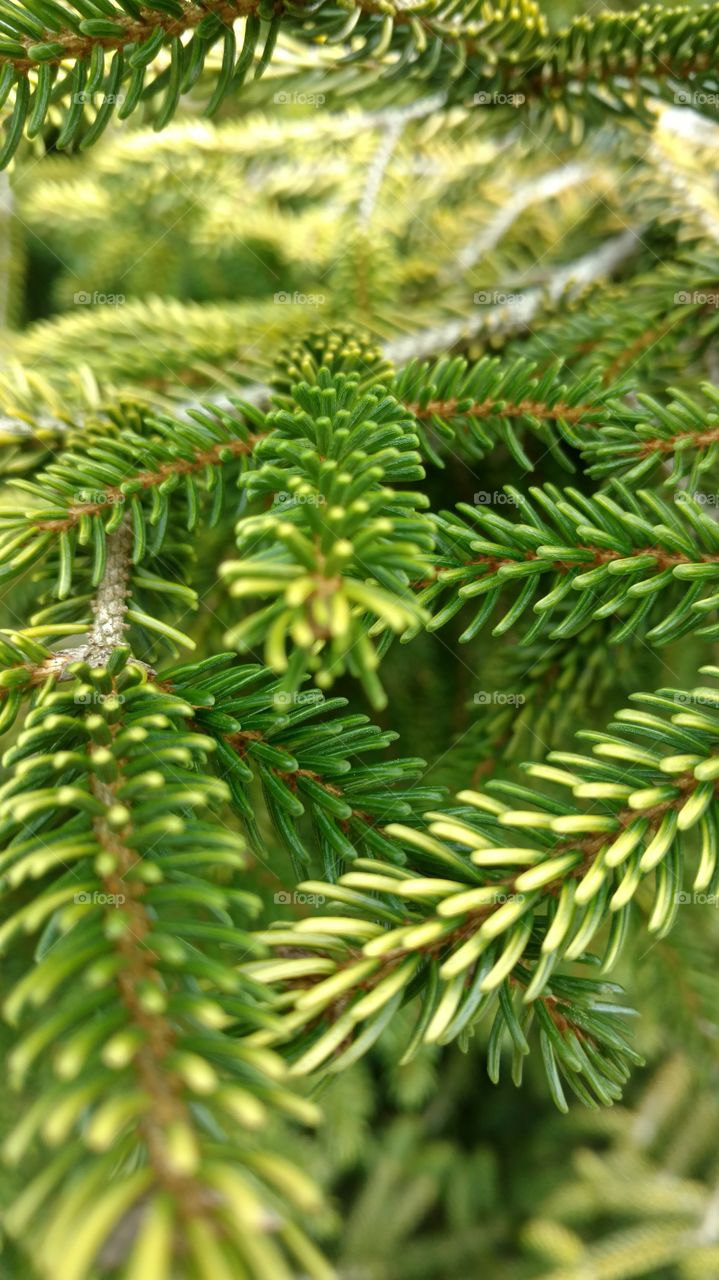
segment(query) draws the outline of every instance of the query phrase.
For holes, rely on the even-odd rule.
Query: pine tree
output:
[[[0,727],[5,736],[0,796],[4,1045],[13,1097],[3,1105],[4,1275],[69,1280],[268,1280],[492,1275],[502,1280],[698,1280],[719,1275],[715,1098],[718,1022],[713,966],[719,886],[719,497],[717,103],[718,5],[545,15],[532,0],[486,4],[233,0],[0,0],[0,324],[1,328]]]

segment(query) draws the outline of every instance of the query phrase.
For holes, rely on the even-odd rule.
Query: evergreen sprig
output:
[[[185,701],[148,683],[145,671],[127,662],[127,650],[116,649],[106,668],[75,664],[62,684],[44,690],[4,762],[11,772],[0,793],[0,821],[5,839],[1,881],[9,910],[0,934],[3,950],[24,933],[40,933],[36,964],[5,997],[4,1014],[21,1032],[9,1064],[12,1083],[20,1086],[31,1073],[44,1084],[35,1102],[5,1142],[6,1159],[21,1160],[39,1135],[50,1150],[49,1160],[11,1207],[6,1221],[13,1234],[34,1240],[33,1255],[41,1274],[54,1275],[59,1255],[69,1280],[94,1275],[98,1256],[111,1267],[116,1231],[130,1232],[126,1277],[169,1276],[180,1249],[198,1276],[292,1274],[282,1255],[287,1249],[308,1274],[325,1278],[329,1273],[298,1226],[295,1215],[311,1212],[320,1202],[307,1177],[257,1140],[274,1109],[307,1121],[315,1110],[285,1087],[280,1059],[253,1047],[244,1033],[273,1023],[255,984],[226,962],[230,952],[239,960],[258,944],[234,919],[256,910],[255,898],[231,882],[245,862],[240,839],[209,816],[229,793],[205,766],[214,741],[186,727],[193,710]],[[37,893],[22,901],[33,882]]]
[[[93,590],[101,584],[107,569],[109,539],[127,535],[125,556],[130,602],[127,621],[174,644],[192,645],[192,641],[162,618],[163,599],[179,599],[192,609],[196,594],[182,583],[179,563],[190,554],[182,539],[197,528],[200,517],[210,529],[222,514],[226,483],[235,484],[258,438],[249,427],[263,420],[249,405],[243,411],[192,411],[185,422],[128,413],[101,430],[88,429],[73,448],[64,449],[36,478],[13,478],[10,483],[32,499],[28,511],[9,504],[0,514],[0,579],[7,581],[18,577],[31,565],[39,565],[40,600],[58,600],[37,614],[28,634],[37,636],[81,633],[87,630]]]
[[[519,515],[514,521],[483,506],[458,505],[466,520],[449,513],[437,518],[442,556],[436,579],[419,597],[427,607],[450,594],[428,626],[436,630],[459,612],[467,601],[481,596],[481,605],[460,638],[469,641],[487,623],[508,589],[520,587],[505,615],[493,626],[493,635],[504,635],[531,609],[536,616],[521,638],[526,645],[542,635],[560,638],[576,635],[593,619],[614,618],[613,641],[619,643],[638,630],[653,644],[663,645],[691,632],[704,636],[719,635],[719,624],[712,620],[719,599],[712,585],[719,577],[719,532],[716,524],[697,500],[681,489],[672,504],[650,490],[631,491],[617,481],[611,490],[589,496],[576,489],[559,490],[555,485],[529,488],[530,498],[513,486],[505,486],[506,496]]]
[[[673,689],[635,697],[638,705],[621,712],[606,733],[587,732],[594,755],[552,751],[546,762],[525,766],[529,776],[563,789],[567,799],[502,779],[488,782],[484,790],[459,793],[461,809],[430,815],[426,831],[395,825],[389,830],[408,847],[408,866],[358,860],[335,886],[312,880],[303,889],[328,899],[337,911],[266,931],[262,939],[279,949],[279,959],[250,962],[247,972],[270,983],[288,983],[286,1030],[296,1074],[328,1066],[338,1070],[372,1045],[403,999],[418,996],[413,1049],[421,1042],[446,1043],[497,1011],[490,1043],[490,1074],[494,1074],[505,1029],[520,1056],[527,1052],[526,1025],[516,1022],[512,1000],[519,989],[527,1020],[533,1012],[540,1027],[544,1063],[557,1101],[563,1106],[560,1075],[587,1101],[611,1097],[632,1055],[617,1032],[615,1016],[595,984],[556,974],[562,960],[587,963],[587,949],[611,920],[602,948],[602,973],[614,968],[628,933],[632,900],[652,881],[649,932],[664,937],[689,889],[713,902],[718,880],[719,812],[716,789],[719,691],[702,685],[689,692]],[[694,872],[686,865],[693,860],[695,830],[700,844]],[[703,671],[716,679],[718,667]]]
[[[163,671],[162,683],[194,706],[196,728],[215,739],[215,766],[230,788],[231,800],[245,823],[254,847],[262,848],[253,781],[260,782],[266,808],[300,875],[317,848],[328,876],[334,880],[338,868],[362,855],[401,861],[406,856],[400,844],[386,831],[390,824],[420,822],[422,813],[442,798],[438,788],[418,785],[426,767],[422,758],[398,758],[364,762],[368,753],[383,752],[399,735],[381,730],[362,714],[339,714],[347,704],[344,698],[326,699],[318,689],[287,693],[266,666],[238,663],[232,654],[220,654],[205,661]]]
[[[0,662],[2,666],[0,673],[0,733],[10,729],[23,709],[27,698],[36,688],[51,680],[53,675],[60,672],[64,664],[62,658],[52,654],[37,642],[24,635],[6,631],[0,634]]]
[[[504,362],[488,356],[471,365],[462,357],[429,363],[410,362],[390,385],[393,393],[403,402],[416,419],[423,448],[433,462],[441,465],[441,455],[432,444],[432,434],[437,433],[440,443],[454,442],[472,458],[478,458],[502,444],[521,468],[531,471],[533,464],[523,447],[520,431],[527,430],[537,437],[551,457],[565,469],[573,470],[573,462],[561,444],[567,435],[572,443],[607,424],[622,424],[629,437],[638,415],[620,401],[622,387],[605,388],[600,370],[595,369],[567,384],[560,379],[560,362],[551,362],[540,377],[534,364],[522,358]]]
[[[719,4],[584,14],[554,28],[531,0],[0,0],[0,169],[0,277],[6,355],[0,377],[0,585],[13,588],[0,629],[0,730],[7,733],[0,794],[0,944],[9,970],[2,999],[13,1113],[0,1145],[11,1170],[5,1271],[82,1280],[328,1280],[334,1271],[315,1245],[334,1222],[317,1182],[354,1199],[352,1227],[334,1250],[341,1273],[444,1274],[529,1274],[500,1232],[518,1220],[505,1188],[533,1206],[530,1245],[566,1280],[584,1267],[615,1279],[659,1268],[695,1280],[717,1268],[717,1192],[701,1181],[643,1177],[653,1145],[641,1116],[589,1117],[593,1136],[622,1133],[621,1148],[581,1163],[571,1188],[549,1202],[525,1182],[534,1132],[544,1160],[543,1080],[561,1111],[572,1094],[595,1111],[618,1101],[642,1056],[681,1043],[713,1085],[718,1006],[712,978],[716,915],[682,910],[719,897],[719,666],[686,692],[685,671],[719,633],[717,302],[719,207],[714,189]],[[503,1131],[497,1194],[476,1085],[480,1054],[492,1081],[528,1076],[521,1110],[497,1090],[490,1125]],[[307,1133],[320,1117],[305,1091],[323,1076],[326,1113],[332,1157]],[[628,974],[648,1018],[634,1041],[620,985]],[[670,1149],[666,1165],[690,1168],[697,1116]],[[80,161],[114,119],[141,121]],[[17,245],[26,228],[29,289],[20,297]],[[625,1211],[642,1227],[596,1240]],[[459,1144],[446,1139],[450,1108],[457,1107]],[[569,1228],[586,1212],[590,1243]],[[671,661],[674,687],[654,689]],[[401,1100],[397,1123],[374,1124]],[[705,1140],[717,1120],[704,1099]]]
[[[532,0],[511,7],[504,1],[488,13],[475,4],[458,24],[454,16],[455,5],[434,4],[428,14],[388,3],[378,9],[366,2],[340,11],[325,3],[315,7],[289,3],[268,7],[259,0],[215,0],[207,7],[171,0],[140,7],[134,0],[106,4],[99,13],[73,1],[31,0],[5,14],[0,55],[2,96],[14,100],[0,159],[0,167],[11,159],[25,130],[30,138],[39,134],[49,110],[57,102],[68,102],[58,143],[62,148],[78,140],[82,148],[94,144],[116,112],[124,120],[147,98],[160,98],[153,111],[156,129],[164,127],[174,115],[181,95],[189,92],[202,74],[209,52],[217,47],[222,57],[205,110],[212,115],[227,95],[238,90],[251,72],[257,80],[270,64],[280,33],[305,43],[341,45],[352,61],[384,62],[395,75],[409,62],[420,77],[436,73],[440,62],[447,73],[470,39],[479,54],[508,57],[536,41],[538,11]],[[98,104],[91,125],[85,122],[85,103]],[[244,19],[241,44],[234,27]]]
[[[582,447],[588,475],[602,478],[619,474],[625,484],[632,485],[645,480],[660,468],[668,470],[667,482],[691,493],[704,486],[711,486],[719,455],[719,389],[708,382],[699,386],[707,405],[679,389],[670,388],[671,400],[665,406],[649,395],[638,393],[636,399],[652,421],[635,421],[630,427],[616,423],[602,424],[600,430],[585,442],[577,441]]]
[[[400,80],[409,72],[418,79],[448,85],[459,102],[478,94],[480,103],[499,95],[553,110],[560,125],[574,107],[590,118],[609,111],[634,113],[647,96],[669,96],[675,84],[687,83],[706,96],[713,88],[713,57],[719,33],[717,5],[671,9],[643,6],[632,12],[581,17],[559,32],[552,32],[534,0],[484,6],[473,0],[463,8],[454,0],[433,0],[410,7],[385,0],[378,6],[365,0],[340,10],[325,1],[313,6],[286,1],[269,8],[259,0],[216,0],[204,6],[173,0],[141,6],[134,0],[108,0],[100,9],[72,0],[25,0],[4,11],[0,49],[0,98],[11,103],[0,159],[0,168],[10,162],[24,134],[35,139],[58,104],[62,110],[58,147],[94,145],[115,113],[123,120],[149,99],[156,129],[171,121],[181,97],[192,90],[209,64],[215,80],[205,106],[210,115],[252,75],[258,80],[270,66],[280,37],[311,47],[338,47],[337,64],[355,74],[359,89],[382,78]],[[86,120],[86,105],[94,107],[91,123]],[[235,26],[243,21],[241,41]]]
[[[346,358],[359,372],[336,371],[326,363],[317,366],[313,382],[302,381],[292,386],[284,406],[267,415],[268,434],[254,448],[255,467],[242,479],[250,499],[271,499],[273,510],[263,515],[243,517],[237,528],[238,546],[244,558],[227,562],[220,568],[234,598],[271,597],[271,603],[238,623],[228,634],[227,642],[243,650],[265,640],[265,659],[271,669],[286,676],[281,689],[291,694],[306,670],[312,671],[319,686],[328,687],[345,669],[360,678],[374,706],[384,706],[385,698],[376,670],[380,660],[369,639],[369,627],[378,620],[397,633],[426,617],[411,591],[411,582],[427,573],[434,535],[432,523],[421,513],[428,504],[423,493],[393,486],[420,480],[424,477],[411,414],[379,384],[364,389],[365,367],[361,352],[349,352]]]

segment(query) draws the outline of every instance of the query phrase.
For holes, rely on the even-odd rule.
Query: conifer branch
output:
[[[403,861],[404,853],[387,828],[392,822],[419,823],[424,810],[442,800],[441,789],[421,784],[426,765],[420,758],[397,758],[372,764],[371,759],[398,737],[393,731],[382,731],[362,714],[345,714],[346,699],[325,699],[319,690],[299,690],[294,694],[285,694],[278,679],[259,665],[232,662],[232,654],[217,655],[208,663],[198,662],[162,672],[161,685],[195,706],[194,725],[216,741],[216,768],[230,788],[231,798],[255,847],[262,847],[252,785],[255,778],[263,784],[264,807],[300,875],[317,850],[329,875],[361,854]]]
[[[481,607],[461,637],[467,641],[488,622],[505,589],[519,583],[522,587],[507,613],[494,627],[494,635],[503,634],[531,608],[535,616],[522,641],[529,644],[541,634],[562,638],[578,634],[592,619],[615,618],[612,638],[616,643],[640,628],[648,641],[660,646],[685,634],[715,635],[719,624],[711,621],[718,600],[711,584],[719,577],[719,538],[716,525],[695,499],[681,491],[672,505],[648,490],[634,494],[617,484],[616,497],[600,493],[591,498],[573,489],[529,489],[535,504],[511,486],[505,487],[510,500],[525,520],[515,522],[484,508],[458,505],[471,524],[449,515],[439,518],[443,557],[436,580],[426,587],[420,598],[428,605],[449,590],[451,597],[428,624],[432,630],[445,624],[470,599],[483,595]],[[472,531],[479,525],[480,537]]]
[[[699,386],[705,403],[688,395],[684,390],[671,388],[669,404],[659,403],[655,398],[639,392],[636,398],[637,407],[646,411],[647,419],[636,421],[629,427],[612,422],[602,424],[600,430],[583,440],[573,437],[580,446],[590,475],[603,478],[619,474],[625,484],[632,485],[653,475],[659,468],[671,464],[666,482],[692,494],[711,476],[719,459],[719,389],[706,381]]]
[[[283,1086],[281,1062],[226,1030],[242,1007],[245,1031],[272,1024],[272,1012],[257,999],[258,990],[223,965],[228,946],[241,955],[255,945],[230,912],[254,910],[253,896],[207,874],[208,862],[236,871],[244,862],[238,837],[201,816],[226,799],[226,788],[204,768],[213,741],[184,727],[193,710],[185,702],[147,684],[147,676],[117,648],[102,669],[75,663],[72,678],[41,699],[28,718],[26,731],[5,758],[12,771],[0,798],[0,822],[7,841],[2,859],[3,891],[10,908],[0,933],[4,949],[23,931],[47,927],[37,961],[5,1000],[5,1017],[22,1031],[9,1063],[13,1084],[22,1084],[43,1052],[50,1050],[56,1076],[6,1142],[6,1158],[19,1161],[39,1131],[51,1149],[50,1161],[9,1210],[8,1227],[29,1248],[41,1275],[53,1276],[59,1249],[68,1280],[81,1280],[109,1267],[102,1254],[121,1224],[130,1225],[127,1277],[167,1274],[178,1256],[202,1271],[208,1251],[257,1278],[282,1269],[285,1248],[317,1280],[326,1280],[329,1270],[292,1220],[292,1214],[316,1211],[320,1200],[308,1180],[277,1154],[257,1149],[251,1130],[263,1128],[272,1107],[307,1121],[314,1112]],[[29,905],[13,900],[19,886],[42,876],[42,887]],[[66,1150],[76,1162],[74,1179],[66,1179]],[[121,573],[127,548],[121,548],[115,568]]]
[[[539,1063],[556,1106],[616,1104],[642,1054],[677,1045],[705,1065],[719,1033],[712,968],[716,928],[683,904],[716,903],[719,881],[719,666],[700,668],[707,682],[637,694],[719,637],[719,391],[711,381],[719,368],[719,204],[711,182],[719,131],[696,113],[664,110],[673,99],[716,114],[719,3],[579,15],[559,30],[528,0],[0,0],[0,172],[12,242],[0,305],[11,325],[0,375],[0,582],[19,630],[0,630],[0,732],[9,730],[0,793],[0,953],[8,960],[0,1011],[8,1026],[7,1083],[24,1096],[1,1139],[14,1190],[3,1222],[11,1263],[48,1279],[98,1280],[328,1280],[335,1272],[312,1242],[331,1233],[335,1216],[306,1167],[340,1196],[353,1224],[330,1248],[342,1275],[392,1266],[406,1274],[536,1271],[500,1233],[517,1159],[506,1143],[496,1170],[484,1125],[439,1133],[463,1076],[472,1107],[477,1073],[444,1047],[480,1044],[491,1082]],[[702,1169],[693,1133],[667,1144],[654,1102],[602,1124],[604,1146],[580,1157],[572,1187],[552,1192],[525,1236],[554,1275],[719,1272],[711,1110],[702,1114]],[[292,1130],[319,1121],[307,1088],[354,1067],[345,1084],[323,1092],[332,1155]],[[653,1020],[635,1048],[616,971],[621,957]],[[110,125],[140,111],[143,125],[81,159]],[[17,297],[16,237],[28,230],[27,297]],[[396,733],[363,713],[392,696]],[[42,297],[35,288],[49,253],[56,260]]]
[[[523,988],[522,1002],[531,1008],[545,993],[556,996],[563,981],[556,971],[562,959],[579,961],[609,914],[612,922],[604,947],[603,972],[614,966],[627,933],[630,905],[649,876],[655,879],[649,930],[662,938],[671,928],[686,883],[684,865],[692,847],[690,831],[699,830],[700,854],[692,889],[705,893],[716,877],[719,798],[717,791],[718,690],[702,686],[689,692],[669,690],[636,698],[640,705],[622,712],[607,733],[590,733],[595,756],[553,751],[546,764],[527,765],[529,775],[565,789],[569,799],[560,801],[524,785],[501,780],[457,797],[463,809],[430,815],[426,831],[392,827],[409,852],[406,867],[362,859],[333,886],[308,880],[303,889],[326,897],[337,913],[300,922],[290,931],[280,927],[274,940],[278,960],[250,963],[249,972],[271,983],[287,983],[286,1034],[296,1073],[316,1070],[339,1052],[338,1067],[365,1050],[401,1000],[420,995],[413,1048],[421,1041],[445,1043],[493,1011],[497,991],[504,1020],[513,974]],[[558,1038],[552,1035],[540,1007],[534,1012],[545,1035],[545,1064],[556,1097],[559,1073],[584,1096],[584,1084],[603,1093],[602,1054],[610,1044],[617,1053],[629,1052],[601,1017],[595,1036],[589,1010],[577,1022],[594,1043],[587,1080],[579,1085],[572,1073],[586,1069],[566,1047],[577,1039],[565,1034],[573,1019],[560,1008],[563,1026]],[[314,956],[332,956],[332,968],[313,967]],[[261,935],[273,946],[273,929]],[[716,679],[717,668],[704,669]]]
[[[620,399],[621,383],[605,388],[598,369],[569,383],[562,377],[561,362],[550,363],[540,376],[533,364],[522,359],[504,361],[486,356],[472,365],[462,358],[442,359],[433,364],[411,361],[390,383],[390,388],[416,420],[418,434],[425,454],[437,465],[443,465],[443,450],[449,445],[479,459],[501,442],[520,466],[530,471],[533,464],[525,446],[524,432],[534,434],[562,467],[573,471],[574,463],[563,442],[582,447],[600,427],[623,429],[625,438],[631,438],[632,429],[639,416]]]
[[[31,671],[30,686],[40,684],[48,678],[66,678],[73,663],[85,663],[91,667],[105,666],[115,651],[123,647],[128,623],[126,618],[130,591],[130,556],[132,544],[132,532],[129,524],[125,522],[107,538],[107,553],[103,576],[91,605],[92,623],[87,642],[80,646],[51,653]],[[137,663],[150,670],[144,662]]]
[[[132,543],[132,533],[129,523],[124,521],[116,531],[108,537],[107,555],[104,573],[92,606],[93,624],[86,648],[82,653],[82,660],[92,667],[105,666],[114,651],[125,643],[127,600],[130,590],[130,562]]]
[[[182,476],[193,476],[208,468],[216,467],[236,458],[249,455],[261,436],[249,435],[241,439],[223,441],[206,449],[195,448],[190,458],[174,456],[153,469],[140,471],[130,478],[133,493],[140,493],[160,487],[166,482]],[[128,495],[127,480],[123,484],[102,486],[96,499],[87,500],[81,491],[78,501],[73,501],[69,506],[66,515],[58,519],[35,519],[37,529],[55,532],[67,531],[80,522],[83,517],[100,515],[107,506],[125,502]]]
[[[424,494],[395,488],[396,482],[413,482],[424,477],[409,414],[376,378],[383,365],[379,351],[338,334],[319,341],[318,351],[311,337],[300,355],[302,381],[295,382],[297,357],[292,352],[277,380],[287,391],[275,398],[282,406],[266,418],[270,432],[254,451],[257,466],[243,478],[251,497],[271,497],[275,509],[266,515],[244,517],[237,527],[238,544],[245,558],[225,562],[220,568],[234,598],[269,597],[270,604],[245,618],[227,634],[227,642],[243,651],[264,639],[267,665],[283,677],[283,691],[292,695],[306,671],[312,671],[320,687],[328,687],[345,669],[360,678],[374,706],[384,706],[385,697],[376,672],[379,659],[369,640],[370,626],[379,619],[393,631],[400,631],[424,617],[409,588],[415,573],[425,574],[434,535],[430,522],[423,516]]]
[[[424,78],[440,69],[459,102],[478,87],[552,108],[558,97],[590,114],[595,97],[602,94],[617,112],[628,112],[648,94],[666,95],[666,83],[687,83],[710,89],[717,22],[716,5],[677,11],[680,19],[658,7],[618,15],[603,13],[593,20],[582,17],[556,35],[533,0],[511,5],[505,0],[491,11],[471,5],[463,15],[442,0],[412,8],[385,1],[361,0],[339,15],[325,2],[311,9],[279,2],[267,11],[255,0],[215,0],[207,7],[175,0],[164,7],[107,5],[101,17],[86,17],[83,7],[41,8],[29,0],[6,15],[0,52],[3,96],[14,95],[0,161],[3,166],[13,157],[25,129],[32,138],[42,129],[51,100],[71,98],[58,141],[64,147],[81,135],[81,146],[91,145],[103,132],[120,98],[120,117],[125,118],[149,95],[165,89],[155,115],[160,128],[172,118],[180,97],[198,80],[209,49],[222,41],[224,59],[207,109],[212,114],[228,94],[241,88],[253,65],[259,77],[270,63],[280,32],[311,47],[323,42],[343,46],[357,65],[358,78],[407,74]],[[92,124],[84,131],[83,102],[98,91],[102,100]],[[244,18],[244,40],[238,51],[234,26]],[[166,72],[156,65],[162,54],[170,61]],[[70,72],[57,82],[68,63]]]
[[[212,1219],[216,1203],[214,1195],[201,1187],[180,1168],[171,1147],[173,1136],[184,1132],[193,1144],[197,1142],[194,1122],[184,1098],[183,1083],[168,1063],[176,1049],[177,1036],[172,1025],[161,1011],[165,1007],[164,985],[148,940],[153,932],[153,923],[145,903],[142,883],[132,879],[132,872],[137,866],[139,855],[128,847],[117,827],[117,818],[110,826],[110,818],[125,808],[118,791],[122,778],[110,783],[93,773],[90,787],[101,808],[101,814],[92,818],[101,863],[111,869],[100,877],[108,902],[125,901],[125,893],[129,888],[125,927],[116,942],[121,964],[117,979],[119,998],[125,1012],[130,1034],[136,1033],[141,1043],[132,1061],[139,1087],[149,1102],[139,1127],[157,1183],[176,1200],[180,1215],[189,1223],[195,1216]],[[126,824],[124,830],[131,838],[133,830]]]
[[[26,53],[17,55],[3,52],[2,62],[24,72],[37,67],[39,61],[44,66],[58,66],[70,59],[87,60],[97,46],[107,52],[123,51],[127,46],[140,46],[159,33],[168,41],[192,31],[210,14],[229,27],[239,19],[256,14],[259,7],[258,0],[209,0],[201,5],[185,1],[173,11],[162,11],[146,5],[144,12],[138,5],[140,17],[119,12],[106,22],[107,32],[97,29],[97,21],[91,19],[75,20],[74,29],[52,30],[47,26],[40,36],[25,35],[19,41]]]
[[[123,589],[133,597],[124,614],[125,620],[178,644],[192,643],[157,614],[156,597],[179,595],[193,608],[195,593],[154,573],[148,565],[162,551],[163,573],[172,562],[180,531],[195,529],[203,508],[210,528],[221,518],[225,492],[247,464],[258,439],[247,423],[263,424],[263,415],[251,406],[234,404],[231,412],[193,411],[186,422],[123,415],[102,432],[92,428],[74,448],[63,452],[33,479],[15,478],[11,483],[32,497],[27,512],[10,505],[0,515],[0,563],[6,580],[21,574],[29,562],[47,559],[57,601],[39,614],[32,635],[73,634],[87,629],[86,609],[94,589],[117,595],[120,548],[131,566],[131,583]],[[105,631],[114,639],[120,616],[117,605],[101,593],[96,597],[101,631],[90,644],[89,657],[106,652]],[[119,530],[125,530],[113,544],[114,554],[108,568],[110,541]],[[78,581],[91,592],[77,594]],[[63,603],[69,598],[77,603],[70,609]]]
[[[38,686],[68,677],[73,664],[86,663],[91,666],[104,666],[116,650],[124,646],[126,628],[127,600],[129,593],[131,530],[126,522],[108,538],[108,550],[103,577],[91,605],[92,623],[87,642],[83,645],[50,652],[22,637],[12,637],[25,648],[10,652],[17,663],[2,674],[6,684],[0,685],[0,698],[8,701],[0,716],[0,731],[8,730],[20,709],[22,697],[29,694]],[[0,648],[9,649],[11,642],[9,636]],[[146,664],[136,660],[139,666],[149,669]],[[7,652],[2,657],[7,662]]]

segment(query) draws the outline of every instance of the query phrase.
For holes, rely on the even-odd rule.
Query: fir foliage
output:
[[[717,302],[717,4],[545,16],[533,0],[311,3],[256,0],[0,0],[0,237],[2,364],[0,371],[0,731],[6,735],[0,798],[4,1045],[15,1103],[3,1110],[6,1274],[68,1280],[450,1279],[480,1272],[502,1280],[708,1280],[719,1271],[715,1152],[717,1004],[713,973],[719,881],[719,598]],[[570,1174],[545,1160],[550,1144],[573,1150]]]

